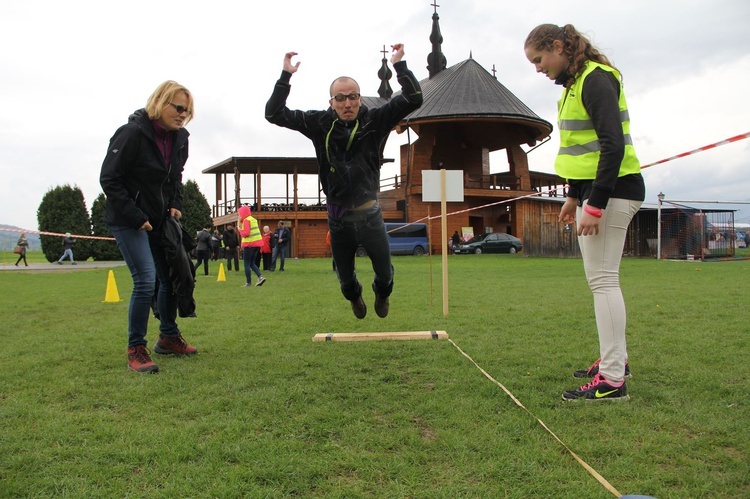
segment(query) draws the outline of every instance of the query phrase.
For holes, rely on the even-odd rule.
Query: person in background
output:
[[[239,261],[238,254],[239,238],[232,224],[228,224],[222,235],[222,239],[224,244],[225,255],[227,262],[227,271],[232,271],[232,261],[234,261],[234,270],[239,272]]]
[[[200,266],[203,262],[204,272],[205,276],[209,275],[208,263],[210,258],[211,252],[210,246],[211,242],[210,226],[206,226],[203,230],[199,231],[196,238],[197,243],[196,252],[196,256],[197,260],[196,265],[196,271]]]
[[[280,266],[279,271],[283,273],[284,269],[286,254],[286,250],[290,236],[290,232],[285,226],[283,221],[279,221],[278,225],[273,234],[272,238],[274,242],[272,253],[271,266],[270,270],[275,272],[277,259],[280,259]]]
[[[271,265],[271,260],[272,254],[271,243],[272,235],[269,226],[265,225],[263,228],[262,239],[261,253],[262,259],[262,269],[265,271],[270,271]]]
[[[61,266],[62,262],[66,257],[70,259],[72,265],[76,265],[76,262],[74,260],[73,249],[75,246],[77,241],[71,238],[71,233],[67,232],[63,240],[64,250],[63,254],[57,262]]]
[[[456,230],[452,236],[451,238],[452,248],[454,251],[456,247],[460,245],[461,241],[460,235],[459,234],[457,230]]]
[[[27,240],[25,232],[22,232],[17,242],[17,246],[21,248],[21,252],[15,265],[16,267],[23,259],[24,265],[28,267],[28,264],[26,258],[26,253],[29,246],[28,240]]]
[[[558,119],[561,141],[555,164],[556,173],[568,182],[569,190],[559,215],[559,222],[577,225],[577,235],[589,288],[592,292],[599,340],[599,359],[588,368],[574,372],[574,377],[592,377],[591,382],[562,394],[563,400],[619,401],[629,399],[625,378],[630,374],[626,344],[626,311],[619,278],[620,263],[628,226],[645,198],[645,187],[630,132],[630,120],[620,73],[605,56],[601,53],[571,23],[563,26],[544,24],[533,29],[524,44],[525,55],[536,70],[564,88],[558,106]]]
[[[404,61],[404,44],[392,45],[393,54],[391,58],[402,91],[380,107],[369,109],[363,103],[358,83],[351,77],[338,77],[330,84],[327,110],[304,112],[287,108],[286,101],[291,89],[290,80],[293,74],[298,71],[300,63],[291,63],[296,52],[285,53],[282,72],[266,105],[265,116],[269,122],[301,133],[313,142],[317,156],[320,183],[325,193],[332,252],[336,265],[341,292],[350,303],[354,316],[361,320],[366,316],[367,308],[362,296],[362,286],[356,277],[355,256],[358,247],[362,244],[370,258],[375,275],[372,287],[375,294],[375,311],[380,318],[387,317],[389,309],[389,297],[392,293],[394,270],[391,261],[390,249],[378,197],[382,156],[381,147],[395,125],[421,106],[423,98],[419,83]]]
[[[219,233],[218,229],[214,229],[214,230],[211,236],[211,261],[218,261],[221,257],[220,253],[222,245],[221,242],[221,237]]]
[[[160,354],[193,355],[198,351],[184,340],[176,322],[178,303],[169,274],[169,267],[162,244],[161,231],[168,217],[181,218],[182,200],[182,173],[188,157],[188,132],[184,127],[194,116],[193,96],[185,87],[174,81],[168,80],[159,85],[147,100],[146,107],[131,114],[127,123],[119,128],[112,137],[101,169],[100,182],[106,197],[105,223],[114,237],[133,278],[133,286],[128,313],[128,344],[127,351],[128,369],[143,373],[156,373],[159,369],[150,357],[146,337],[152,298],[158,281],[157,304],[160,334],[153,350]]]
[[[243,253],[243,260],[246,279],[245,288],[252,285],[251,279],[253,271],[257,275],[258,279],[256,286],[262,286],[266,280],[260,271],[256,263],[256,257],[259,252],[262,245],[262,238],[257,221],[251,214],[251,210],[249,206],[243,204],[238,211],[239,215],[238,228],[241,238],[241,242]]]

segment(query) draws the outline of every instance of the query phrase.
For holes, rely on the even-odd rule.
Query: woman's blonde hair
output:
[[[188,100],[187,107],[187,115],[184,122],[186,124],[194,117],[194,104],[192,95],[187,88],[172,80],[167,80],[158,86],[148,99],[147,103],[145,108],[150,119],[154,120],[158,120],[161,116],[164,108],[169,105],[177,92],[183,92],[186,96]]]
[[[552,24],[542,24],[533,29],[528,36],[524,44],[524,48],[531,46],[536,50],[543,51],[551,51],[556,40],[562,41],[563,51],[569,62],[568,74],[570,79],[565,83],[568,87],[572,85],[583,70],[586,62],[589,60],[615,68],[608,58],[592,45],[588,38],[582,34],[570,23],[562,27]]]

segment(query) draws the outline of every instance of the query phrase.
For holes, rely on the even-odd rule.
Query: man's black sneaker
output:
[[[624,380],[620,386],[615,386],[606,381],[604,377],[599,374],[594,376],[593,380],[577,389],[569,391],[565,391],[562,395],[563,401],[575,401],[579,400],[592,401],[622,401],[629,400],[626,384]]]
[[[599,358],[590,366],[586,369],[577,370],[572,374],[576,378],[593,378],[599,371],[599,365],[602,358]],[[630,370],[629,365],[626,361],[624,377],[627,378],[631,378],[632,376]]]
[[[350,301],[352,310],[354,314],[358,319],[362,319],[366,316],[367,308],[365,303],[360,293],[358,298]]]

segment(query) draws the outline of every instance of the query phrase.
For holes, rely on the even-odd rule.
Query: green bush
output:
[[[55,187],[50,190],[44,195],[37,211],[38,227],[41,232],[50,232],[60,234],[70,233],[74,235],[91,235],[90,219],[81,189],[77,186],[64,185]],[[63,238],[60,236],[40,235],[42,250],[49,263],[56,260],[63,254]],[[86,261],[91,255],[90,240],[84,240],[78,239],[74,250],[75,260]]]
[[[195,237],[196,233],[205,227],[212,225],[211,211],[210,206],[207,200],[200,190],[196,182],[192,180],[188,180],[184,185],[182,190],[183,202],[182,217],[181,221],[183,226],[188,233]]]

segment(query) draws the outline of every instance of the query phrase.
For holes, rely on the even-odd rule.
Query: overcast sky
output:
[[[200,171],[232,156],[314,156],[312,144],[300,134],[268,124],[263,109],[281,69],[285,51],[299,52],[300,70],[293,76],[289,107],[320,110],[326,107],[331,79],[344,73],[358,80],[365,95],[377,95],[382,45],[404,42],[407,62],[419,79],[427,78],[426,59],[430,51],[432,0],[335,1],[331,0],[221,1],[172,2],[132,0],[128,2],[27,0],[1,3],[0,21],[0,223],[36,230],[36,211],[45,192],[58,185],[71,184],[82,188],[88,209],[101,191],[98,178],[109,138],[133,111],[143,106],[156,85],[169,78],[182,83],[194,93],[196,114],[190,125],[190,155],[183,178],[196,180],[211,204],[215,202],[213,178]],[[750,46],[747,42],[750,3],[746,0],[604,2],[600,0],[513,2],[502,0],[442,0],[438,9],[448,67],[471,57],[489,71],[495,65],[498,80],[541,117],[554,125],[559,88],[537,73],[524,57],[523,42],[531,29],[541,23],[572,24],[587,34],[623,73],[636,151],[643,165],[750,131]],[[660,190],[670,199],[734,201],[750,199],[750,139],[646,169],[647,201],[654,203]],[[551,141],[528,155],[531,170],[551,173],[558,143],[556,127]],[[393,133],[385,154],[398,160],[398,148],[407,137]],[[491,155],[491,172],[508,170],[503,152]],[[395,175],[397,165],[386,165],[384,174]]]

